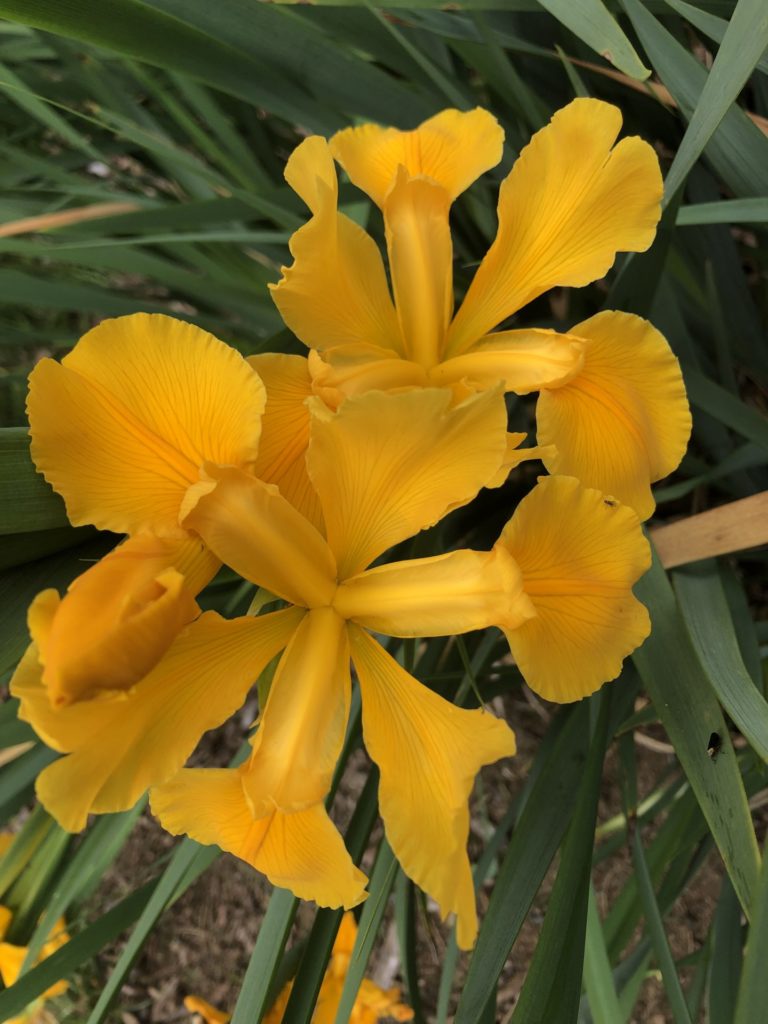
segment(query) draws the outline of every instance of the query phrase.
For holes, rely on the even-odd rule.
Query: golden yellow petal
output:
[[[505,630],[513,655],[528,685],[546,699],[563,703],[584,698],[620,673],[623,659],[641,644],[651,630],[647,609],[633,596],[631,587],[650,566],[650,550],[634,511],[597,491],[584,487],[574,477],[544,477],[519,505],[498,541],[520,565],[525,589],[538,615],[517,628]]]
[[[502,382],[506,391],[522,395],[546,387],[564,384],[575,376],[582,367],[584,344],[577,338],[546,329],[525,329],[497,333],[486,336],[465,353],[446,360],[431,369],[429,376],[432,384],[444,386],[466,379],[473,386],[482,388],[493,387]]]
[[[363,733],[367,750],[380,769],[379,803],[387,838],[405,873],[438,902],[442,915],[457,914],[457,940],[461,949],[472,948],[477,930],[474,889],[466,848],[469,826],[468,801],[479,767],[515,753],[514,735],[507,725],[484,710],[459,709],[423,686],[400,667],[369,634],[354,625],[349,627],[352,656],[359,677],[363,704]]]
[[[276,488],[236,468],[208,465],[206,469],[207,479],[190,488],[181,511],[182,520],[185,526],[196,531],[215,554],[243,577],[292,603],[307,607],[328,606],[336,588],[336,564],[328,544],[317,530]]]
[[[498,210],[499,223],[497,236],[477,272],[449,333],[447,353],[458,355],[526,303],[555,285],[581,287],[606,275],[619,251],[644,251],[652,243],[659,218],[663,186],[658,160],[652,147],[637,137],[626,138],[614,146],[623,121],[618,107],[595,99],[578,98],[556,113],[550,123],[534,136],[501,186]]]
[[[268,701],[252,744],[253,750],[242,776],[243,786],[255,817],[262,817],[275,808],[284,811],[298,811],[324,800],[328,793],[343,743],[349,711],[351,685],[348,642],[345,623],[331,607],[309,611],[294,634],[281,660],[271,686]]]
[[[418,389],[396,394],[375,392],[347,400],[334,415],[317,398],[310,401],[313,420],[307,467],[322,503],[329,543],[338,560],[340,580],[358,573],[388,548],[440,520],[449,510],[469,502],[499,469],[506,451],[506,409],[500,389],[475,396],[451,409],[452,393],[443,389]]]
[[[438,362],[453,309],[452,242],[448,217],[451,198],[445,188],[425,177],[409,177],[404,168],[400,167],[394,184],[385,201],[384,216],[390,271],[397,313],[406,357],[428,369]]]
[[[482,174],[501,160],[504,136],[503,130],[491,113],[480,107],[468,112],[448,108],[429,119],[410,132],[368,124],[340,131],[330,139],[331,151],[355,185],[365,192],[382,208],[400,165],[412,176],[422,175],[432,179],[447,190],[452,201]]]
[[[199,996],[191,995],[184,998],[184,1007],[191,1013],[199,1015],[206,1024],[227,1024],[231,1019],[231,1014],[218,1009]]]
[[[278,285],[270,285],[272,297],[286,324],[306,346],[322,350],[338,344],[364,342],[401,351],[399,328],[390,296],[382,258],[374,241],[361,227],[337,210],[337,182],[332,158],[326,140],[316,136],[303,141],[289,159],[285,173],[288,181],[310,207],[313,217],[292,236],[288,246],[294,259],[292,266],[282,268],[283,276]]]
[[[313,900],[321,906],[350,908],[365,899],[366,876],[354,866],[341,837],[321,804],[292,814],[275,811],[260,819],[254,819],[241,782],[242,771],[234,769],[185,769],[163,785],[154,787],[151,793],[151,808],[165,829],[173,834],[186,834],[202,844],[215,844],[245,861],[268,877],[274,886],[290,889],[299,898]]]
[[[574,327],[572,333],[585,340],[585,362],[582,371],[562,388],[542,391],[536,407],[538,442],[555,447],[544,461],[550,472],[575,476],[586,486],[596,487],[633,508],[643,521],[651,516],[656,506],[649,485],[676,469],[686,449],[691,429],[691,416],[679,364],[664,337],[647,321],[631,314],[605,311]]]
[[[389,350],[363,344],[338,346],[321,354],[314,351],[310,352],[308,360],[313,390],[329,408],[335,411],[345,398],[363,394],[371,390],[389,391],[415,386],[428,386],[428,380],[425,368],[412,361],[400,358]]]
[[[502,624],[512,628],[535,614],[523,590],[523,582],[518,566],[503,548],[488,552],[462,550],[428,558],[392,563],[371,569],[340,584],[333,606],[343,616],[374,632],[403,637],[423,637],[458,634]]]
[[[274,483],[285,498],[318,528],[322,530],[322,514],[319,501],[309,479],[306,467],[306,453],[309,437],[309,414],[305,401],[314,391],[307,358],[277,353],[265,353],[249,357],[248,362],[260,376],[266,388],[267,401],[262,423],[262,431],[258,456],[252,474],[268,483]]]
[[[50,705],[34,645],[27,651],[11,682],[12,693],[22,701],[18,717],[30,723],[47,745],[68,755],[48,766],[37,779],[37,795],[48,811],[69,831],[81,831],[89,813],[111,813],[131,808],[147,787],[175,774],[190,754],[203,733],[223,723],[243,702],[250,687],[267,663],[286,645],[301,618],[301,610],[289,609],[258,618],[246,617],[228,621],[209,611],[184,630],[155,668],[130,691],[111,693],[58,708]]]
[[[238,352],[193,325],[158,314],[135,314],[102,322],[86,334],[60,364],[44,358],[32,371],[27,405],[32,439],[31,454],[39,471],[64,498],[70,520],[76,525],[89,523],[121,534],[146,529],[169,533],[177,532],[178,509],[187,487],[198,478],[198,469],[205,461],[246,466],[256,459],[265,398],[262,382]]]
[[[200,613],[193,596],[213,577],[220,564],[198,539],[187,535],[180,540],[141,534],[124,542],[75,580],[61,602],[56,599],[54,615],[42,627],[43,608],[50,609],[52,600],[48,591],[38,596],[30,610],[30,628],[39,649],[44,681],[52,703],[61,705],[91,697],[101,690],[127,690],[144,677],[161,658],[182,628]],[[189,568],[191,575],[188,580],[177,567]]]
[[[523,462],[536,459],[544,460],[554,454],[554,446],[534,446],[523,448],[518,447],[527,436],[523,433],[507,433],[507,448],[503,463],[494,478],[488,482],[487,487],[491,488],[500,487],[505,483],[511,471]]]
[[[13,918],[13,912],[6,906],[0,904],[0,942],[4,939]],[[3,844],[1,853],[5,853],[14,838],[10,833],[3,834],[3,839],[8,839],[8,842]]]

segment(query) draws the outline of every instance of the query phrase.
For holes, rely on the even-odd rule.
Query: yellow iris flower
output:
[[[495,329],[528,302],[554,286],[583,286],[606,275],[619,251],[640,252],[651,246],[660,212],[662,180],[654,150],[636,136],[616,142],[622,123],[618,108],[596,99],[575,99],[534,136],[500,187],[497,236],[481,263],[458,311],[454,315],[449,207],[455,198],[502,157],[503,132],[493,116],[480,108],[467,113],[446,109],[410,133],[369,124],[340,131],[329,141],[310,136],[292,154],[285,169],[286,180],[311,209],[312,219],[291,237],[292,262],[272,295],[288,327],[311,349],[309,363],[315,391],[331,405],[367,390],[440,385],[461,394],[502,384],[519,395],[539,390],[536,412],[541,457],[550,472],[571,475],[634,508],[642,520],[655,508],[649,484],[671,472],[680,462],[690,431],[690,416],[678,363],[664,338],[646,321],[634,315],[605,311],[563,333],[537,329]],[[394,302],[377,245],[361,228],[337,210],[337,180],[333,158],[383,212]]]
[[[133,684],[84,691],[64,702],[46,674],[58,606],[43,595],[30,611],[33,640],[11,683],[21,712],[48,744],[66,755],[40,773],[37,788],[41,800],[67,829],[82,829],[89,812],[122,811],[153,785],[153,807],[167,829],[232,851],[296,894],[325,905],[350,907],[364,898],[365,878],[351,861],[324,805],[347,725],[353,661],[362,691],[364,743],[381,772],[380,805],[388,838],[406,873],[458,919],[458,943],[471,947],[477,929],[467,846],[469,793],[479,767],[515,752],[514,737],[507,725],[484,711],[458,709],[410,677],[371,634],[426,637],[500,626],[529,684],[551,700],[575,700],[619,674],[622,660],[648,633],[648,616],[630,589],[648,564],[648,548],[633,512],[567,476],[544,479],[521,504],[491,552],[467,551],[367,568],[384,553],[496,482],[507,458],[506,415],[499,386],[459,400],[447,389],[422,388],[352,397],[333,413],[315,396],[302,412],[309,439],[305,461],[316,499],[291,503],[275,485],[257,476],[261,457],[276,479],[290,479],[302,457],[293,449],[279,458],[276,427],[266,454],[256,455],[263,400],[261,380],[239,355],[205,334],[179,324],[184,343],[174,347],[175,327],[163,318],[127,318],[96,347],[89,335],[61,367],[41,364],[30,404],[36,459],[81,521],[191,543],[290,605],[279,612],[227,621],[209,611],[183,627],[149,669],[139,643]],[[239,770],[179,770],[204,731],[221,723],[241,705],[255,677],[283,650],[249,760]],[[294,361],[266,360],[276,391],[273,426],[296,417]],[[59,421],[83,431],[85,453],[46,415],[45,388],[59,400]],[[100,427],[99,445],[90,444],[89,413]],[[120,355],[103,359],[114,335],[120,338]]]
[[[273,883],[322,905],[350,907],[364,898],[365,878],[352,862],[324,806],[343,741],[350,705],[350,656],[361,688],[364,741],[381,774],[379,801],[387,837],[405,872],[437,901],[443,914],[456,913],[459,945],[470,947],[476,934],[476,911],[466,844],[469,825],[468,798],[479,767],[514,752],[514,736],[505,724],[486,712],[456,708],[412,678],[384,649],[371,633],[400,637],[448,635],[495,625],[503,629],[529,683],[547,697],[573,701],[619,673],[622,659],[649,631],[646,611],[631,595],[631,585],[649,565],[648,549],[634,512],[567,477],[547,478],[524,500],[491,552],[463,551],[366,568],[383,553],[471,499],[497,472],[505,456],[505,411],[495,389],[476,394],[456,405],[446,389],[411,389],[398,393],[372,392],[348,400],[333,414],[316,398],[310,400],[311,430],[306,464],[321,505],[325,527],[321,533],[274,488],[238,469],[207,466],[207,478],[188,490],[181,518],[219,558],[247,579],[290,603],[301,617],[277,669],[249,758],[239,769],[186,769],[151,792],[152,809],[167,830],[221,846],[265,873]]]
[[[334,1024],[348,970],[357,932],[357,926],[353,914],[349,912],[343,916],[333,948],[330,961],[321,985],[311,1024]],[[363,979],[350,1018],[350,1024],[374,1024],[383,1019],[405,1022],[413,1019],[413,1010],[400,1002],[400,991],[396,987],[385,990],[368,979]],[[190,1012],[198,1014],[206,1024],[226,1024],[232,1017],[196,996],[185,997],[184,1005]],[[274,1004],[264,1018],[264,1024],[278,1024],[282,1021],[293,984],[289,982],[280,993]]]

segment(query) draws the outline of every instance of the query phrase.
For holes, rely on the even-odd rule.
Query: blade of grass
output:
[[[635,829],[632,843],[634,868],[645,913],[646,921],[654,950],[662,975],[665,990],[674,1018],[675,1024],[691,1024],[690,1016],[666,936],[645,858],[639,829]]]
[[[665,194],[667,198],[679,188],[756,66],[768,44],[768,8],[763,0],[738,0],[715,59],[710,69],[685,133],[665,180]]]
[[[655,553],[653,567],[637,584],[636,594],[649,607],[652,623],[652,634],[632,657],[665,727],[710,828],[745,913],[748,917],[758,878],[759,852],[742,779],[720,708],[713,693],[701,684],[702,668],[688,636],[672,591]],[[723,756],[714,761],[706,753],[712,732],[719,734],[723,741]]]
[[[581,992],[589,890],[596,818],[603,762],[608,738],[610,709],[613,690],[609,687],[588,703],[599,705],[599,713],[580,780],[572,816],[562,849],[559,867],[536,948],[512,1018],[513,1024],[525,1024],[532,1021],[546,1021],[550,1024],[573,1024],[577,1017]]]
[[[614,17],[600,0],[540,0],[541,5],[593,50],[633,79],[646,80],[651,72],[643,63],[629,40]]]
[[[622,1020],[623,1016],[608,957],[602,925],[597,908],[594,886],[590,883],[587,917],[586,941],[584,953],[584,982],[589,1002],[589,1006],[594,1024],[616,1024]]]

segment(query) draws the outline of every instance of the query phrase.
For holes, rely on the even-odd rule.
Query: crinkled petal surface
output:
[[[271,288],[272,297],[286,324],[306,346],[322,350],[340,344],[362,341],[402,352],[400,334],[381,256],[375,242],[361,227],[337,210],[337,186],[335,168],[326,140],[314,135],[301,143],[289,158],[285,173],[288,183],[306,202],[313,214],[309,222],[294,233],[289,244],[294,261],[291,267],[284,267],[282,280]]]
[[[238,469],[208,465],[205,470],[208,478],[189,490],[181,514],[185,526],[196,531],[215,554],[243,577],[292,603],[309,607],[328,605],[336,588],[336,563],[327,543],[318,531],[276,488]]]
[[[427,368],[438,362],[446,332],[453,310],[452,242],[449,223],[450,195],[443,187],[425,177],[410,177],[401,166],[393,187],[385,200],[384,215],[389,263],[398,318],[407,358]]]
[[[434,384],[445,385],[462,380],[481,388],[492,387],[502,382],[506,390],[522,395],[549,386],[564,384],[579,372],[583,363],[584,344],[576,338],[545,329],[527,329],[489,334],[465,353],[446,360],[430,370],[430,379]]]
[[[45,808],[69,831],[81,831],[89,813],[109,813],[130,809],[149,786],[169,778],[179,770],[204,732],[221,724],[242,704],[250,687],[267,663],[287,644],[302,615],[301,610],[289,609],[258,618],[248,617],[228,621],[209,611],[184,630],[157,666],[129,692],[112,693],[59,708],[52,707],[43,683],[35,644],[31,645],[21,662],[12,681],[12,693],[22,701],[18,717],[29,722],[48,745],[67,755],[46,768],[37,779],[37,793]]]
[[[458,634],[505,623],[510,629],[534,614],[524,593],[522,577],[516,564],[504,549],[497,548],[490,552],[463,550],[433,557],[388,564],[368,570],[342,583],[334,600],[335,609],[345,617],[375,632],[398,637],[423,637]]]
[[[179,507],[186,488],[198,478],[198,468],[206,461],[247,466],[256,459],[265,394],[261,380],[237,351],[191,324],[158,314],[137,314],[104,321],[87,333],[60,364],[51,359],[42,359],[31,373],[28,407],[34,464],[64,499],[73,525],[90,524],[122,534],[150,528],[156,532],[176,532]]]
[[[579,287],[605,276],[619,251],[643,251],[651,245],[659,218],[663,186],[658,160],[652,147],[637,137],[626,138],[614,145],[623,121],[618,107],[595,99],[578,98],[556,113],[549,124],[536,133],[501,186],[498,209],[499,225],[496,238],[481,264],[451,328],[447,352],[457,355],[542,292],[556,285]]]
[[[348,641],[345,623],[332,608],[322,608],[308,612],[294,634],[281,660],[271,686],[268,700],[253,742],[253,752],[241,779],[255,815],[261,817],[276,807],[283,811],[296,811],[321,802],[327,796],[343,743],[349,710],[351,685]]]
[[[483,710],[459,709],[423,686],[399,666],[368,633],[356,626],[349,627],[352,657],[359,676],[363,705],[363,732],[367,750],[380,769],[379,803],[388,840],[405,873],[438,902],[442,915],[457,914],[457,942],[462,949],[472,948],[477,928],[474,890],[466,848],[469,826],[468,800],[479,767],[515,753],[514,735],[505,723]]]
[[[605,311],[574,327],[571,333],[586,340],[583,370],[565,386],[541,392],[536,406],[538,443],[555,446],[544,462],[550,472],[575,476],[586,485],[599,489],[633,508],[643,521],[652,515],[655,505],[649,484],[667,475],[677,467],[686,449],[691,429],[691,416],[680,367],[665,338],[646,320],[628,313]]]
[[[184,769],[166,784],[154,787],[151,793],[152,810],[166,830],[174,834],[186,834],[202,844],[215,844],[245,861],[268,877],[273,885],[291,890],[299,898],[313,900],[321,906],[350,908],[365,899],[366,876],[354,866],[341,837],[322,804],[294,813],[275,811],[259,819],[254,818],[243,787],[241,769]]]
[[[506,409],[500,389],[475,396],[451,409],[452,393],[442,389],[419,389],[396,394],[374,392],[346,401],[335,415],[316,399],[310,403],[313,420],[308,458],[309,472],[321,500],[329,543],[338,560],[340,580],[360,572],[388,548],[440,520],[449,510],[469,502],[498,470],[506,452]]]
[[[279,353],[265,353],[248,357],[248,362],[260,376],[266,388],[267,401],[262,423],[262,429],[258,458],[253,468],[253,476],[277,486],[284,497],[318,528],[322,529],[322,515],[318,499],[307,474],[306,463],[306,451],[309,439],[309,413],[305,402],[313,392],[308,360],[304,357]]]
[[[650,566],[650,550],[634,511],[597,491],[583,486],[574,477],[544,477],[519,505],[499,540],[520,566],[525,590],[538,614],[517,628],[505,630],[513,655],[527,683],[544,698],[558,702],[573,702],[597,690],[603,683],[620,675],[623,659],[638,647],[651,631],[647,609],[633,596],[631,587]]]
[[[412,176],[422,175],[430,178],[446,189],[452,201],[480,176],[501,161],[504,133],[496,119],[486,110],[478,108],[468,112],[447,109],[430,118],[411,132],[371,124],[345,129],[333,136],[330,142],[331,151],[355,185],[365,192],[382,208],[400,165]]]

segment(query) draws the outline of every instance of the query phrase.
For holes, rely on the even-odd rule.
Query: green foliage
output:
[[[657,488],[659,522],[768,489],[767,391],[768,63],[768,16],[761,0],[465,0],[396,0],[384,11],[359,3],[298,5],[192,0],[0,0],[0,487],[0,671],[5,682],[27,643],[25,612],[35,593],[51,585],[61,590],[115,539],[68,526],[62,502],[34,470],[24,423],[25,374],[40,355],[62,354],[99,318],[140,310],[172,312],[207,328],[245,352],[302,350],[281,322],[266,290],[288,258],[287,241],[305,213],[281,177],[285,158],[301,136],[368,119],[409,127],[447,105],[491,108],[507,130],[503,173],[532,133],[576,93],[606,98],[623,108],[626,131],[656,143],[666,170],[666,217],[650,252],[621,260],[606,282],[567,295],[564,314],[542,297],[521,313],[520,326],[577,322],[606,305],[640,312],[663,330],[682,363],[694,412],[693,443],[677,475]],[[636,589],[651,611],[655,632],[618,679],[593,700],[551,714],[522,786],[509,794],[507,811],[486,819],[474,879],[484,909],[475,953],[461,957],[452,938],[436,947],[442,973],[435,989],[418,990],[432,951],[420,893],[400,874],[386,840],[377,835],[375,861],[337,1020],[346,1020],[374,949],[393,916],[405,983],[419,1018],[478,1024],[495,1019],[500,982],[532,905],[545,913],[514,1020],[616,1024],[634,1016],[644,981],[654,975],[675,1022],[695,1021],[700,1003],[713,1024],[753,1024],[765,1011],[768,872],[760,863],[753,806],[768,782],[765,551],[665,574],[658,563]],[[17,816],[32,804],[34,777],[55,757],[17,717],[14,700],[0,706],[0,816],[16,830],[13,845],[0,859],[0,900],[17,914],[15,940],[31,946],[21,980],[0,994],[0,1019],[14,1015],[61,977],[77,979],[86,967],[104,973],[87,1024],[108,1020],[158,920],[219,855],[185,840],[151,878],[104,910],[95,910],[93,895],[143,808],[98,820],[84,837],[69,839],[41,809]],[[271,896],[234,1011],[234,1024],[260,1021],[286,979],[299,972],[286,1020],[309,1022],[340,916],[324,910],[292,940],[298,901],[278,890]],[[401,649],[420,679],[461,703],[519,693],[520,679],[497,635],[468,637],[465,650],[443,640]],[[723,876],[710,941],[684,964],[668,937],[670,909],[696,881],[707,857]],[[458,201],[454,215],[457,283],[463,289],[495,230],[495,192],[486,179]],[[440,528],[484,543],[519,495],[511,484]],[[376,779],[370,775],[345,836],[356,861],[364,857],[376,819]],[[650,790],[638,796],[635,736],[669,739],[676,755],[657,762]],[[620,764],[622,810],[594,826],[604,755]],[[203,597],[205,605],[232,615],[250,599],[232,574],[222,573]],[[634,866],[607,905],[600,888],[601,866],[623,856]],[[72,940],[36,967],[34,959],[59,914],[66,913]],[[343,184],[341,205],[380,235],[374,212]],[[122,936],[125,943],[113,968],[95,967],[99,953]],[[359,724],[350,730],[345,757],[361,746]],[[521,400],[512,412],[529,429],[530,407]],[[719,754],[706,754],[711,732],[722,738]]]

